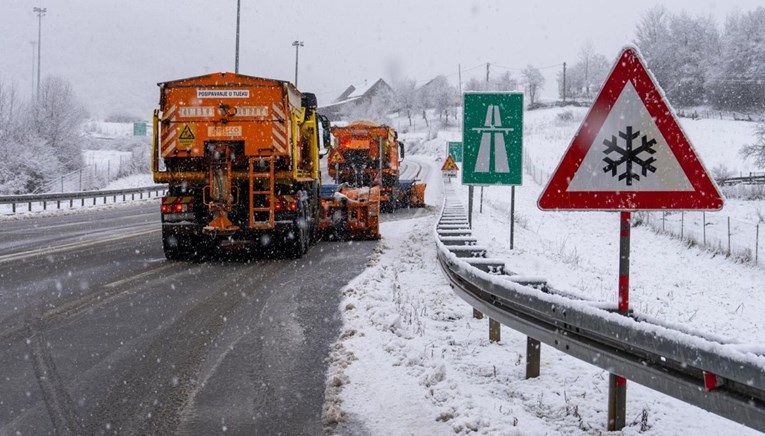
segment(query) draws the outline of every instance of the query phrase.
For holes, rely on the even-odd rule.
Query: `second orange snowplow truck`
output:
[[[329,154],[327,163],[329,175],[338,183],[356,187],[364,187],[379,186],[381,190],[380,198],[381,210],[392,211],[400,205],[418,205],[418,201],[409,201],[412,191],[401,192],[400,176],[400,162],[404,157],[404,144],[398,141],[398,135],[392,127],[368,121],[356,121],[344,127],[333,127],[331,131],[335,141]],[[409,189],[416,185],[411,181],[404,185]],[[416,191],[423,191],[420,186]]]

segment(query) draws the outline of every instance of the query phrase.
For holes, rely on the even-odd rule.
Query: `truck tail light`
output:
[[[181,213],[192,212],[192,203],[193,197],[162,197],[161,212],[163,214]]]

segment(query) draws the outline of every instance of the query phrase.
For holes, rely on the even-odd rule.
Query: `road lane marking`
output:
[[[44,255],[55,254],[95,245],[127,239],[152,233],[161,231],[161,228],[152,228],[147,230],[142,230],[129,233],[114,235],[109,235],[83,241],[79,241],[52,247],[38,248],[21,252],[4,255],[0,255],[0,264],[21,260]]]
[[[109,288],[114,288],[133,281],[161,272],[176,266],[176,263],[169,263],[154,269],[146,271],[142,273],[129,277],[109,283],[104,285],[104,287]]]

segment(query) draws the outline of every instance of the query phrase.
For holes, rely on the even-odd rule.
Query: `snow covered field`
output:
[[[471,308],[454,294],[438,267],[432,233],[441,203],[441,181],[437,171],[431,171],[427,199],[432,215],[383,224],[381,248],[367,270],[347,287],[341,309],[345,319],[344,331],[334,348],[328,382],[325,420],[338,434],[403,435],[438,434],[542,435],[598,434],[606,431],[608,373],[543,346],[541,376],[533,380],[524,380],[526,337],[504,327],[501,342],[494,344],[488,342],[488,321],[471,319]],[[636,312],[747,344],[765,344],[762,310],[765,305],[765,269],[702,250],[642,226],[632,229],[630,305]],[[479,213],[477,189],[473,229],[480,245],[488,246],[490,258],[506,258],[508,268],[522,275],[545,277],[554,288],[615,304],[617,299],[619,221],[617,213],[589,212],[540,212],[535,204],[542,187],[526,173],[523,186],[516,189],[516,219],[515,250],[509,250],[510,187],[485,188],[483,213]],[[759,434],[751,429],[629,382],[627,398],[627,426],[621,434],[673,435],[686,434]],[[560,121],[559,109],[526,112],[524,147],[532,164],[549,176],[577,128],[584,110],[570,121]],[[737,155],[740,141],[750,141],[745,123],[681,120],[690,138],[708,169],[722,162],[734,170],[748,171]],[[404,138],[422,153],[415,158],[439,168],[446,140],[460,140],[456,128],[420,145],[417,137]],[[762,205],[758,202],[736,202],[736,207],[721,212],[751,216]],[[456,186],[466,207],[468,187]]]

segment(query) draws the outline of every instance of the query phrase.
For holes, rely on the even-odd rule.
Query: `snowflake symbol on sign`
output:
[[[640,131],[633,132],[633,126],[627,126],[624,132],[619,131],[618,136],[626,142],[623,148],[619,146],[616,136],[612,135],[610,140],[606,139],[602,142],[606,147],[603,153],[607,155],[613,152],[619,153],[620,157],[615,160],[607,156],[602,160],[607,164],[602,170],[608,174],[609,170],[614,178],[618,175],[618,180],[626,180],[626,185],[631,187],[633,179],[640,181],[640,175],[633,171],[633,164],[637,164],[640,168],[642,176],[647,176],[648,172],[655,172],[657,168],[652,165],[656,160],[653,156],[644,160],[639,157],[640,154],[645,152],[651,155],[657,152],[652,147],[657,144],[655,139],[648,140],[647,134],[642,136],[642,144],[633,149],[633,141],[640,135]],[[625,163],[624,171],[618,173],[620,166]]]

